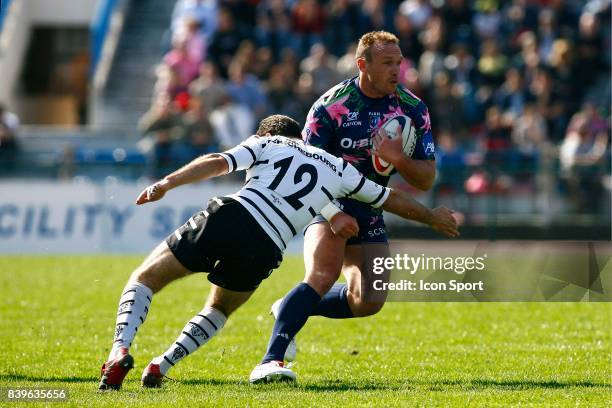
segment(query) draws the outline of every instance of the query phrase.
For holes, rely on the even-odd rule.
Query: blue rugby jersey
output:
[[[349,162],[367,178],[383,186],[388,184],[389,176],[380,175],[374,170],[371,158],[372,148],[372,136],[386,121],[398,115],[405,115],[410,117],[417,131],[417,143],[412,158],[423,160],[434,160],[435,148],[431,131],[430,119],[427,107],[419,98],[402,86],[398,85],[395,93],[382,98],[374,99],[363,94],[358,85],[358,76],[344,81],[333,87],[317,100],[310,109],[302,134],[305,143],[322,149]],[[339,199],[344,211],[363,222],[369,222],[381,215],[382,209],[373,208],[351,199]]]

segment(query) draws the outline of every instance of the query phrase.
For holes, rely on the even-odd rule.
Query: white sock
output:
[[[139,327],[146,319],[153,294],[151,289],[141,283],[135,283],[127,284],[119,301],[113,346],[109,355],[109,359],[112,359],[118,349],[124,347],[129,349]]]
[[[219,331],[222,329],[227,319],[223,313],[211,307],[205,307],[202,311],[191,319],[183,329],[173,345],[171,345],[165,353],[153,359],[151,363],[160,365],[160,372],[165,375],[169,369],[189,354],[191,354],[203,345]]]

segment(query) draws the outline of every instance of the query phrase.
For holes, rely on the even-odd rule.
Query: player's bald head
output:
[[[385,31],[372,31],[374,32],[369,32],[363,35],[359,40],[356,52],[356,59],[364,58],[368,61],[372,61],[372,49],[378,47],[383,47],[387,44],[394,44],[399,46],[399,39],[392,33]]]
[[[269,133],[271,135],[279,135],[291,138],[301,139],[301,127],[297,121],[285,115],[272,115],[261,120],[257,131],[257,135],[264,136]]]

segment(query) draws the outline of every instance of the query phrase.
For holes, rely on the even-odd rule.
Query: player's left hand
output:
[[[167,180],[161,180],[149,186],[142,191],[136,200],[136,204],[141,205],[150,202],[156,201],[162,198],[169,189]]]
[[[398,162],[403,157],[401,127],[397,127],[395,138],[391,139],[386,131],[382,128],[377,131],[373,138],[373,148],[375,153],[383,160],[389,163],[394,164]]]

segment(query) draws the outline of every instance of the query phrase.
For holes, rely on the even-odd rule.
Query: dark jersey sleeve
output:
[[[426,105],[421,100],[416,107],[415,113],[412,117],[416,128],[418,138],[412,158],[419,160],[435,160],[435,147],[433,138],[429,113]]]

